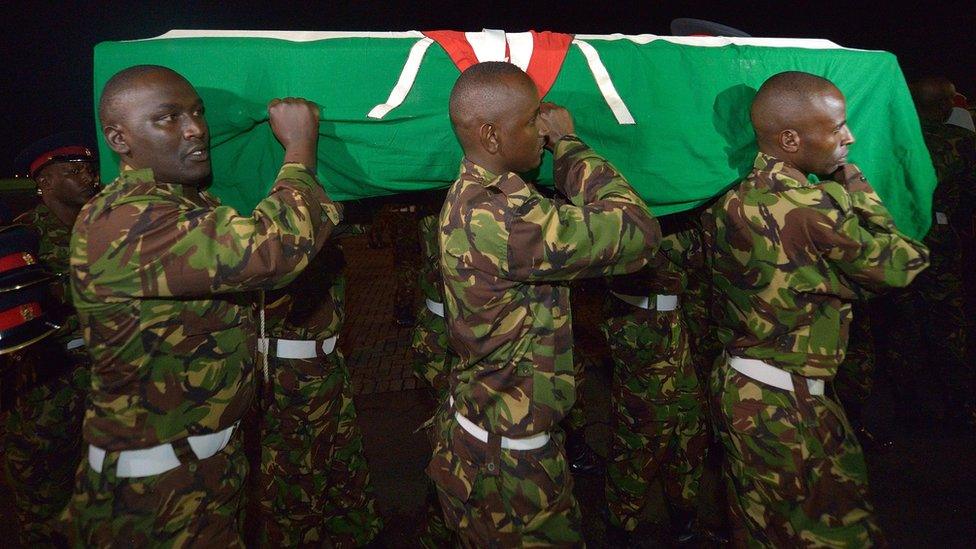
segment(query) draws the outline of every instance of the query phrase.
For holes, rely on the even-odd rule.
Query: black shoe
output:
[[[576,475],[591,476],[602,474],[603,468],[603,459],[586,443],[581,434],[573,433],[567,436],[566,447],[567,459],[569,463],[572,474]]]

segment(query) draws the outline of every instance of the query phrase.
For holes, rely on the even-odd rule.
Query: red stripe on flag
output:
[[[573,39],[573,35],[546,31],[542,32],[531,31],[534,43],[532,56],[526,71],[536,84],[541,98],[547,94],[557,78],[568,51],[570,45]]]
[[[554,83],[560,71],[569,47],[573,39],[573,35],[546,31],[542,32],[530,31],[533,38],[533,52],[526,72],[536,84],[540,98],[546,95]],[[446,52],[461,72],[479,62],[473,48],[468,42],[464,32],[458,31],[423,31],[424,35],[436,41]],[[506,56],[510,58],[509,46],[506,40]]]

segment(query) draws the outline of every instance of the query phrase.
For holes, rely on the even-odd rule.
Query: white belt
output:
[[[137,478],[158,475],[181,466],[171,442],[152,447],[136,450],[128,450],[120,451],[116,469],[116,476],[122,478]],[[239,422],[220,431],[210,434],[186,437],[190,447],[199,460],[208,459],[225,448]],[[99,473],[102,472],[106,451],[93,445],[88,445],[88,462],[92,469]]]
[[[501,437],[501,448],[513,450],[532,450],[540,448],[544,446],[549,442],[550,436],[548,432],[543,432],[529,437],[519,438],[515,438]],[[461,427],[470,434],[484,443],[488,442],[489,433],[469,420],[455,410],[455,418]],[[453,408],[454,401],[453,397],[449,397],[450,404]]]
[[[429,311],[438,316],[444,318],[444,304],[440,302],[434,301],[428,298],[426,300],[426,305]]]
[[[791,374],[764,361],[733,356],[729,356],[729,365],[738,372],[752,379],[771,386],[790,391],[794,391],[794,386]],[[816,396],[824,395],[825,390],[824,380],[806,378],[809,394]]]
[[[66,350],[72,350],[84,346],[85,342],[83,338],[74,338],[66,343]]]
[[[317,350],[318,346],[321,346],[322,353],[326,355],[330,354],[334,351],[337,341],[337,336],[333,336],[320,342],[317,340],[294,340],[271,338],[275,345],[274,356],[287,359],[308,359],[318,357]],[[260,352],[267,352],[269,339],[259,339],[258,346]]]
[[[622,294],[612,291],[610,292],[619,299],[633,306],[644,309],[650,309],[660,311],[671,311],[678,308],[678,295],[657,294],[653,306],[647,296],[634,296]]]

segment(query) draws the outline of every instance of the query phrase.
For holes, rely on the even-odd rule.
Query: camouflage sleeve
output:
[[[270,289],[285,286],[297,276],[323,244],[340,220],[340,209],[328,197],[311,172],[299,164],[284,164],[268,196],[260,202],[250,216],[244,216],[228,206],[189,208],[180,203],[143,196],[131,196],[112,205],[97,222],[105,234],[110,234],[115,226],[120,238],[105,244],[89,242],[90,271],[96,296],[149,297],[191,296],[256,289]]]
[[[825,192],[839,209],[836,222],[829,225],[817,225],[815,241],[829,262],[837,267],[852,281],[863,289],[873,292],[880,292],[890,288],[907,286],[929,263],[929,251],[922,242],[910,238],[896,228],[892,217],[868,182],[862,180],[855,183],[849,183],[846,188],[839,183],[828,181],[822,184]]]
[[[489,205],[490,210],[473,211],[470,226],[479,228],[477,233],[483,236],[476,249],[496,258],[502,277],[518,281],[563,280],[634,272],[647,264],[661,241],[661,229],[646,205],[625,180],[610,164],[573,135],[557,142],[554,153],[554,178],[556,185],[572,202],[560,207],[534,190],[514,201],[504,195],[497,195]],[[504,212],[503,223],[497,223],[500,210]]]

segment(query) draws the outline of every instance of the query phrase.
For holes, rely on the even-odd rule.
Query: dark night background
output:
[[[942,73],[955,82],[958,90],[976,100],[973,48],[976,36],[976,9],[973,2],[912,2],[896,8],[896,2],[619,2],[485,2],[389,2],[362,0],[355,2],[102,2],[6,2],[0,26],[0,51],[5,72],[2,90],[4,127],[0,135],[0,178],[12,175],[12,160],[19,150],[37,138],[71,128],[95,133],[92,100],[92,51],[97,42],[154,37],[172,29],[367,30],[377,31],[446,29],[469,30],[496,28],[512,31],[549,30],[572,33],[670,34],[669,23],[676,16],[708,19],[737,27],[755,36],[827,38],[845,47],[887,50],[897,55],[907,79]]]

